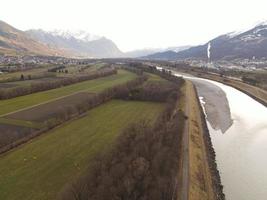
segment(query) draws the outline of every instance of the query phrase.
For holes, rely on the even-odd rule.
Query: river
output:
[[[185,78],[192,80],[196,87],[205,112],[208,126],[212,141],[213,147],[216,153],[216,161],[224,189],[223,190],[227,200],[263,200],[267,199],[267,108],[250,97],[236,89],[217,82],[194,77],[189,77],[185,76]],[[222,91],[218,92],[218,87]]]

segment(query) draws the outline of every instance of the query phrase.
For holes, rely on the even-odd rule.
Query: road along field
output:
[[[0,156],[0,199],[10,200],[53,199],[57,197],[58,193],[67,182],[69,182],[82,173],[90,164],[90,159],[98,153],[108,150],[115,139],[121,132],[125,128],[131,123],[136,122],[142,119],[149,119],[154,121],[160,113],[164,110],[165,104],[161,103],[130,101],[113,100],[91,110],[82,118],[71,121],[43,135],[34,139],[30,142],[6,153]]]
[[[0,103],[1,110],[0,111],[0,117],[9,113],[23,109],[43,103],[54,100],[58,98],[78,92],[99,92],[105,89],[119,84],[124,83],[135,78],[136,74],[123,70],[118,70],[118,74],[93,80],[86,81],[67,86],[46,91],[18,97],[11,99],[5,100],[1,100]]]

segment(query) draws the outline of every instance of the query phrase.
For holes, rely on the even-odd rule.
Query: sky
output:
[[[256,23],[267,20],[267,0],[22,0],[1,0],[0,15],[0,19],[21,30],[34,29],[40,28],[46,30],[60,29],[75,30],[85,30],[93,34],[104,36],[114,41],[122,51],[128,51],[136,49],[151,48],[163,48],[172,46],[193,45],[202,44],[219,35],[237,30],[241,30],[256,24]]]

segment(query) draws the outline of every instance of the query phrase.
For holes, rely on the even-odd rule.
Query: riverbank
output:
[[[225,77],[222,77],[215,74],[205,73],[199,72],[195,72],[191,70],[190,71],[186,70],[182,70],[182,72],[190,74],[194,76],[211,80],[219,82],[232,87],[246,94],[260,103],[267,107],[267,91],[264,90],[255,86],[250,85],[246,83],[240,81]],[[180,71],[179,68],[178,71]]]
[[[189,172],[188,195],[188,199],[194,199],[221,200],[225,199],[224,195],[222,191],[222,187],[219,174],[215,160],[215,153],[213,149],[208,129],[206,123],[205,117],[200,105],[195,87],[193,85],[191,81],[186,81],[186,102],[188,106],[187,114],[188,120],[188,133],[189,141],[188,139],[189,153]]]

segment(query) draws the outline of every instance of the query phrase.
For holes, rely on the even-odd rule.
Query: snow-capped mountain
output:
[[[94,35],[90,34],[85,31],[66,31],[60,30],[50,31],[46,31],[39,29],[27,30],[26,33],[36,40],[43,43],[55,48],[62,49],[69,52],[72,52],[74,56],[81,57],[107,58],[112,57],[119,57],[123,54],[118,48],[114,42],[104,37]]]
[[[208,60],[207,51],[208,45],[210,44],[210,60],[230,59],[234,59],[238,58],[243,59],[254,59],[267,58],[267,22],[263,22],[250,29],[245,30],[236,32],[232,32],[218,37],[214,39],[207,42],[206,44],[190,48],[184,51],[179,52],[177,55],[177,59],[197,58],[198,59]]]
[[[92,40],[97,40],[101,38],[101,36],[96,35],[88,33],[87,31],[81,30],[65,30],[55,29],[57,30],[49,31],[45,31],[48,33],[53,35],[54,36],[59,36],[68,39],[72,38],[72,37],[77,39],[80,40],[87,42],[94,41]]]

